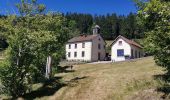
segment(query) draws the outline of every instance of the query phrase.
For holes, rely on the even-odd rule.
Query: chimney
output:
[[[93,29],[93,35],[99,34],[100,33],[100,29],[99,25],[95,25],[95,27]]]

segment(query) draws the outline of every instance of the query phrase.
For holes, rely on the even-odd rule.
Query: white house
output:
[[[97,24],[93,29],[93,35],[81,35],[77,37],[75,37],[69,40],[67,44],[66,45],[66,59],[69,61],[89,61],[91,62],[104,60],[106,52],[105,49],[105,44],[106,44],[104,40],[99,33],[100,33],[100,28]]]
[[[143,47],[134,41],[128,39],[120,35],[114,40],[114,41],[111,46],[111,60],[114,61],[123,61],[127,59],[133,59],[143,57]]]

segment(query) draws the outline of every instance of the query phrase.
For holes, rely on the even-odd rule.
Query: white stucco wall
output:
[[[103,61],[105,57],[106,53],[105,46],[106,45],[104,40],[103,39],[99,34],[97,37],[93,39],[92,44],[92,61],[98,61],[99,60],[98,57],[98,53],[100,53],[100,61]],[[98,44],[100,44],[100,49],[98,49]]]
[[[66,44],[66,59],[69,61],[89,61],[94,62],[99,60],[98,57],[98,53],[100,53],[100,59],[101,61],[104,60],[106,52],[105,47],[105,42],[101,36],[99,35],[96,37],[91,41],[80,42],[70,43]],[[86,56],[82,57],[82,51],[86,52],[85,53],[85,55]],[[82,43],[85,43],[85,48],[82,48]],[[74,57],[74,52],[77,52],[77,57]],[[68,52],[72,53],[71,54],[70,58],[69,56],[68,58]],[[98,44],[100,44],[101,48],[99,50],[98,48]],[[69,49],[69,44],[71,45],[71,49]],[[77,48],[75,48],[75,44],[77,44]],[[99,39],[100,37],[100,41]]]
[[[143,57],[143,49],[135,46],[133,45],[128,44],[127,42],[120,38],[112,45],[111,50],[111,57],[112,61],[124,61],[125,59],[125,57],[124,56],[120,57],[117,56],[117,50],[120,49],[124,49],[124,55],[127,56],[127,55],[131,58],[138,58]],[[119,41],[122,41],[122,45],[119,45]],[[133,51],[133,56],[132,53],[132,49]],[[137,52],[137,55],[134,53]],[[139,57],[139,53],[140,51],[140,55]]]
[[[91,52],[92,42],[90,41],[85,41],[87,42],[82,42],[70,43],[71,47],[71,49],[69,49],[69,44],[66,44],[66,59],[69,61],[73,61],[71,60],[78,61],[91,61]],[[82,57],[82,51],[86,52],[85,53],[85,55],[86,56]],[[82,48],[82,43],[85,43],[85,48]],[[74,57],[74,52],[77,52],[77,57]],[[68,52],[72,53],[71,54],[70,58],[69,56],[68,58]],[[77,48],[75,50],[75,44],[77,44]]]
[[[124,61],[125,59],[125,57],[124,56],[122,57],[118,57],[117,54],[117,50],[120,49],[124,49],[124,55],[128,55],[130,56],[131,54],[131,48],[129,44],[122,39],[120,38],[112,45],[111,50],[111,60],[114,61]],[[119,45],[119,41],[122,41],[122,45]]]

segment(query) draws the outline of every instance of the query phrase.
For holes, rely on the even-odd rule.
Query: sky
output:
[[[119,15],[126,15],[130,13],[131,12],[136,13],[137,10],[136,9],[134,2],[131,0],[38,0],[38,2],[46,5],[46,9],[47,11],[56,12],[66,13],[67,12],[87,13],[95,15],[95,14],[100,15],[106,14],[109,13],[115,13]],[[18,12],[15,6],[16,3],[20,2],[20,0],[1,0],[0,5],[0,14],[18,14]]]

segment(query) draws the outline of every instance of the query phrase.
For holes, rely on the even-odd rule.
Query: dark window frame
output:
[[[77,55],[77,52],[74,52],[74,56],[76,59]]]
[[[69,49],[71,49],[71,44],[69,44]]]
[[[77,49],[77,44],[75,44],[75,49]]]
[[[98,44],[98,49],[101,49],[101,44]]]
[[[118,41],[119,46],[122,46],[122,41]]]
[[[68,52],[68,56],[70,59],[71,55],[71,52]]]
[[[85,48],[85,43],[82,43],[82,48]]]
[[[85,57],[85,51],[82,51],[82,57]]]
[[[124,49],[117,49],[117,57],[124,57]]]

